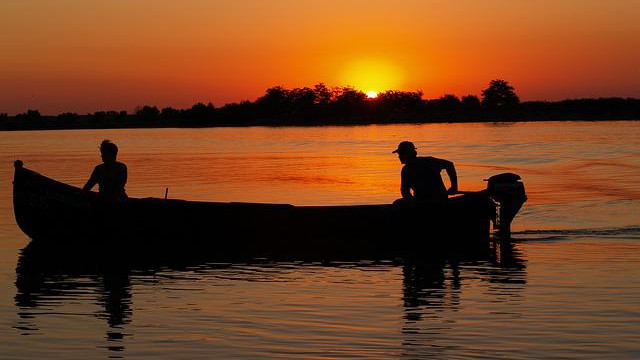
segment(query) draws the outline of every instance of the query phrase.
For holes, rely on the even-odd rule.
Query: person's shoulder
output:
[[[126,164],[125,164],[121,162],[117,161],[116,164],[116,166],[121,167],[119,168],[125,169],[127,168]]]
[[[104,173],[104,165],[105,164],[101,163],[97,165],[96,165],[93,170],[91,174],[91,178],[96,179],[98,179],[102,177]]]
[[[430,156],[426,156],[424,157],[420,157],[420,164],[425,167],[434,168],[432,167],[439,168],[444,168],[448,166],[451,162],[447,160]]]
[[[423,161],[427,162],[436,163],[450,163],[451,161],[444,159],[431,156],[425,156],[427,157],[422,157]]]
[[[438,159],[434,157],[430,156],[421,156],[417,158],[418,162],[424,164],[431,164],[437,161]]]

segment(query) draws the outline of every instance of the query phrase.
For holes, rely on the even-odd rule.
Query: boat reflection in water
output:
[[[403,338],[402,357],[411,359],[420,358],[450,358],[449,350],[455,351],[462,344],[465,335],[461,335],[457,338],[451,333],[455,325],[468,333],[475,333],[470,329],[464,329],[467,325],[456,324],[461,318],[466,323],[469,311],[473,317],[480,318],[479,314],[473,314],[477,309],[477,302],[493,303],[510,301],[516,298],[522,299],[522,293],[526,284],[526,261],[510,241],[490,241],[483,247],[479,246],[469,251],[451,253],[446,256],[426,260],[416,259],[406,259],[402,265],[403,281],[403,289],[404,323],[402,328]],[[469,279],[477,280],[485,285],[480,293],[465,294],[477,289],[468,289],[464,291],[464,284],[475,287],[477,283]],[[460,312],[464,302],[462,298],[464,292],[466,301],[475,303],[468,305],[464,315],[450,316],[454,313]],[[482,336],[481,330],[477,335]]]
[[[126,339],[140,329],[129,329],[137,296],[132,296],[132,286],[136,288],[135,294],[145,293],[144,286],[148,287],[167,273],[179,278],[184,275],[192,283],[213,277],[233,282],[252,281],[271,282],[282,271],[296,272],[297,279],[303,277],[312,263],[315,271],[348,265],[362,270],[368,267],[389,271],[398,270],[402,277],[402,294],[398,294],[404,310],[397,318],[402,318],[402,355],[410,358],[447,350],[433,344],[437,337],[434,332],[444,336],[447,331],[445,314],[460,309],[466,278],[480,279],[483,284],[508,284],[516,295],[526,284],[525,263],[511,242],[481,241],[471,249],[429,253],[425,255],[407,255],[391,259],[367,256],[333,254],[315,258],[306,253],[297,259],[289,254],[287,258],[242,257],[220,254],[160,252],[142,252],[138,249],[96,253],[86,249],[53,247],[44,243],[32,242],[23,249],[16,268],[17,277],[15,303],[19,310],[20,319],[17,327],[26,335],[41,333],[38,318],[53,314],[74,312],[103,319],[107,325],[104,348],[108,349],[112,357],[124,356]],[[87,299],[92,310],[74,308]],[[194,296],[184,288],[184,297]],[[341,299],[330,298],[339,304]],[[198,302],[208,300],[198,297]],[[70,306],[74,306],[73,310],[66,310]]]
[[[17,327],[26,335],[41,332],[36,322],[39,309],[65,315],[65,311],[57,312],[51,308],[65,306],[67,302],[77,303],[88,298],[102,309],[92,315],[106,320],[109,328],[106,334],[107,348],[116,352],[123,351],[124,347],[121,343],[125,336],[124,327],[130,322],[132,301],[130,275],[132,268],[114,261],[107,267],[107,257],[88,256],[62,248],[55,249],[31,241],[21,252],[16,269],[16,281],[17,293],[14,300],[19,309],[20,322]],[[70,313],[77,313],[79,309],[73,309]]]

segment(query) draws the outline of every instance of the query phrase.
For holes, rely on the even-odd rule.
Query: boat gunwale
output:
[[[129,197],[122,203],[149,202],[154,202],[172,204],[183,204],[185,203],[202,206],[206,205],[219,206],[244,207],[249,207],[264,208],[262,207],[301,209],[302,210],[329,210],[333,209],[337,210],[346,209],[382,209],[396,207],[393,203],[377,204],[355,204],[333,205],[297,205],[286,203],[267,203],[236,201],[227,202],[195,200],[149,197]],[[17,171],[22,171],[27,173],[32,176],[36,176],[63,188],[67,191],[69,196],[88,196],[90,201],[99,201],[98,193],[90,191],[85,191],[79,187],[55,179],[23,166],[21,160],[15,160],[21,164],[16,166],[16,174],[14,177],[14,183],[17,176]],[[468,192],[463,194],[459,194],[449,197],[449,200],[462,199],[469,195],[482,194],[483,190],[475,192]]]

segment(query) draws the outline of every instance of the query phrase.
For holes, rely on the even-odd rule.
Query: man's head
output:
[[[117,153],[118,153],[118,149],[117,145],[109,140],[104,139],[101,144],[100,149],[101,155],[103,162],[109,162],[116,161]]]
[[[406,164],[417,157],[417,153],[415,145],[409,141],[402,141],[398,146],[392,153],[397,153],[402,164]]]

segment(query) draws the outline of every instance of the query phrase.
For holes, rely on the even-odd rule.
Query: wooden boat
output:
[[[442,242],[455,243],[489,238],[491,220],[495,230],[508,237],[511,221],[526,199],[524,188],[517,175],[508,173],[497,175],[489,179],[487,191],[471,192],[450,198],[445,204],[395,204],[340,206],[296,206],[284,204],[206,202],[151,198],[130,198],[121,202],[106,201],[96,193],[83,191],[79,188],[56,181],[24,167],[22,161],[16,160],[13,187],[14,211],[17,223],[24,233],[37,242],[60,243],[106,244],[122,243],[128,246],[164,246],[172,249],[209,247],[217,250],[254,251],[306,251],[313,252],[326,250],[369,249],[378,250],[430,248]]]

